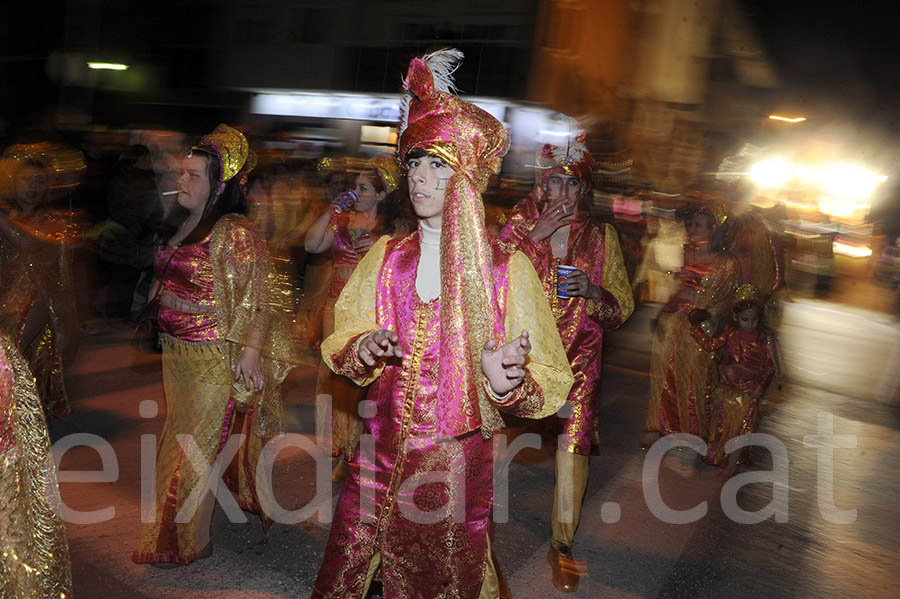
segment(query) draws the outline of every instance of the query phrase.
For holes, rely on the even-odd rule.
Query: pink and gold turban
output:
[[[411,61],[404,87],[403,114],[398,150],[400,160],[404,162],[411,151],[420,150],[443,159],[454,171],[447,184],[442,216],[441,249],[441,325],[439,383],[435,422],[440,436],[457,436],[476,429],[482,425],[481,414],[490,404],[482,383],[481,349],[488,340],[504,341],[503,323],[495,295],[492,248],[485,227],[485,217],[481,194],[486,189],[490,176],[498,172],[509,145],[508,132],[498,120],[485,111],[453,94],[452,75],[464,55],[458,50],[442,50]]]

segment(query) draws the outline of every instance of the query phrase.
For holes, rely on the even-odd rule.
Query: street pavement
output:
[[[898,407],[890,403],[899,380],[900,342],[897,323],[887,315],[815,300],[786,303],[779,335],[786,375],[780,390],[773,387],[766,400],[760,428],[786,456],[784,464],[758,448],[753,468],[725,483],[687,449],[667,453],[656,477],[644,472],[653,452],[642,453],[637,445],[646,405],[652,308],[641,308],[623,329],[608,336],[601,404],[601,443],[591,461],[591,478],[574,552],[587,572],[577,593],[566,595],[553,590],[546,558],[553,484],[553,438],[545,438],[540,449],[522,449],[509,465],[509,496],[499,507],[509,512],[508,521],[496,523],[493,548],[517,598],[578,597],[639,598],[712,598],[897,597],[900,544],[900,440]],[[67,374],[74,413],[50,427],[57,450],[75,432],[96,435],[110,444],[117,469],[103,482],[61,482],[61,497],[68,508],[81,512],[114,507],[114,515],[94,524],[68,522],[75,598],[308,598],[322,555],[330,524],[315,517],[293,524],[275,524],[266,534],[252,514],[246,523],[230,523],[220,509],[214,519],[215,554],[190,566],[164,571],[130,561],[140,525],[141,436],[160,434],[166,413],[158,357],[135,354],[127,343],[130,327],[101,320],[85,330],[80,355]],[[302,449],[287,446],[278,454],[273,475],[276,498],[285,510],[313,504],[328,514],[341,489],[337,484],[316,487],[316,464]],[[288,430],[314,440],[313,360],[293,371],[284,386]],[[74,446],[63,454],[60,473],[102,469],[102,458],[92,447]],[[674,524],[662,509],[685,510],[705,504],[704,516]],[[735,521],[736,515],[771,508],[772,514],[755,525]],[[757,482],[748,481],[753,472],[769,472],[778,465],[786,475]],[[510,444],[521,432],[537,430],[530,425],[507,431]],[[658,479],[658,501],[647,483]],[[723,507],[736,494],[736,507]]]

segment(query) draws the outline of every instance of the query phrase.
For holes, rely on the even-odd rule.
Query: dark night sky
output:
[[[785,96],[797,109],[828,118],[844,118],[889,128],[895,134],[900,133],[900,55],[900,3],[881,0],[854,2],[843,1],[831,3],[827,0],[744,0],[744,5],[757,25],[758,31],[780,73]]]
[[[867,0],[830,2],[826,0],[738,0],[747,10],[779,73],[782,85],[779,95],[785,99],[782,110],[806,114],[818,123],[839,122],[878,132],[883,137],[900,139],[900,4],[898,0]],[[60,43],[65,9],[64,0],[47,0],[46,3],[12,3],[5,12],[6,21],[22,25],[8,32],[0,42],[0,70],[4,84],[0,95],[16,101],[3,107],[13,112],[33,103],[35,97],[50,93],[43,73],[42,58]],[[25,77],[26,71],[36,73],[35,77]],[[7,85],[12,81],[19,83],[18,87]],[[45,18],[48,13],[57,18]]]

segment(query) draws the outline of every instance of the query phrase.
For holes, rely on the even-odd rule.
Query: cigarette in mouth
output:
[[[562,208],[563,213],[566,214],[567,212],[567,207],[564,205]]]
[[[174,195],[180,192],[176,191],[178,190],[175,190],[171,191],[164,192],[160,195],[167,196]]]

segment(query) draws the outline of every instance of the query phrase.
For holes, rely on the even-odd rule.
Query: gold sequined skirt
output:
[[[212,464],[230,435],[245,434],[246,438],[222,478],[237,496],[239,505],[249,511],[260,512],[254,475],[262,441],[253,426],[254,412],[238,413],[232,398],[232,377],[226,365],[224,343],[194,344],[163,336],[163,381],[167,406],[166,422],[158,445],[156,466],[155,517],[144,524],[132,560],[138,563],[191,563],[204,547],[196,547],[198,526],[206,526],[209,522],[198,522],[195,515],[202,496],[191,496],[192,491],[207,484],[210,472],[196,472],[178,439],[178,435],[190,435],[206,464]],[[183,508],[191,517],[183,522],[177,516]]]
[[[50,453],[50,444],[42,407],[33,378],[22,356],[16,350],[7,336],[0,339],[0,406],[4,413],[0,415],[0,431],[3,435],[0,457],[0,597],[6,599],[42,598],[46,599],[71,597],[71,567],[64,525],[53,509],[59,499],[56,473]]]

